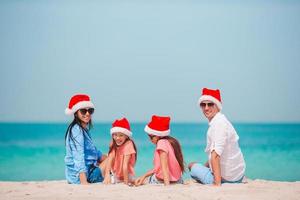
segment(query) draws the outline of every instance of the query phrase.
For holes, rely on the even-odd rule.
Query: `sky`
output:
[[[300,79],[300,1],[287,0],[239,1],[164,0],[96,1],[33,1],[0,0],[0,100],[2,107],[0,113],[0,122],[69,122],[71,118],[63,114],[72,95],[79,93],[89,94],[96,108],[93,120],[97,122],[110,122],[125,115],[131,122],[148,122],[153,114],[171,116],[173,122],[207,122],[197,104],[203,87],[221,90],[223,112],[230,121],[239,122],[269,123],[286,122],[300,122]]]

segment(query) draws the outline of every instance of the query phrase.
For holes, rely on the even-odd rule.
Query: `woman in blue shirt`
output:
[[[102,155],[101,151],[97,150],[90,136],[89,131],[92,126],[92,115],[94,112],[94,106],[89,97],[89,96],[83,94],[79,94],[73,96],[70,101],[67,109],[66,107],[65,113],[68,115],[74,115],[74,119],[69,126],[66,132],[65,139],[66,150],[65,163],[66,166],[65,171],[67,182],[73,184],[86,184],[99,182],[103,182],[103,177],[106,161],[106,155]]]

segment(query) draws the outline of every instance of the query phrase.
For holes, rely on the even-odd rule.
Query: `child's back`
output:
[[[181,178],[182,174],[182,173],[179,162],[178,162],[173,148],[170,142],[166,139],[162,138],[157,143],[155,152],[154,157],[154,173],[158,179],[164,180],[163,179],[163,174],[160,161],[160,151],[166,152],[168,157],[168,165],[170,181],[172,182],[176,182],[177,181]]]

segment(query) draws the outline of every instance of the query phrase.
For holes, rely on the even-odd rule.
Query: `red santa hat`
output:
[[[72,115],[78,111],[79,109],[86,108],[95,108],[93,103],[91,101],[89,96],[84,94],[76,94],[71,98],[68,106],[65,110],[65,114],[68,115]]]
[[[170,133],[170,127],[169,129],[170,121],[170,117],[166,116],[167,117],[161,116],[152,115],[152,120],[151,120],[148,125],[146,125],[144,130],[150,135],[154,135],[162,137],[164,136],[168,136]]]
[[[222,103],[221,99],[220,90],[218,89],[214,90],[206,88],[203,88],[202,92],[202,96],[200,97],[198,101],[198,105],[200,105],[200,103],[207,100],[208,101],[210,101],[216,104],[220,111],[221,109],[222,111]]]
[[[112,127],[110,131],[111,134],[115,133],[120,132],[130,137],[132,136],[132,131],[131,133],[130,125],[127,119],[125,118],[121,118],[123,119],[119,119],[115,120],[112,124]]]

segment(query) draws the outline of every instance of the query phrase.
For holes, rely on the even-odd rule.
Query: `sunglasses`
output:
[[[200,106],[203,108],[207,107],[205,106],[212,107],[214,106],[214,103],[210,103],[212,102],[208,103],[200,103]]]
[[[152,140],[154,136],[155,138],[155,135],[150,135],[148,134],[149,138]]]
[[[86,115],[87,111],[91,116],[94,112],[94,108],[89,108],[87,109],[79,109],[79,110],[82,115]]]

